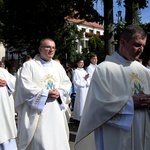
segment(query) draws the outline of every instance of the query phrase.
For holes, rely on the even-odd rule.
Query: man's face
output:
[[[47,39],[48,40],[43,41],[39,48],[40,55],[42,59],[46,61],[50,61],[53,57],[55,53],[55,49],[56,51],[55,46],[55,45],[54,41],[51,41]]]
[[[95,65],[96,63],[97,65],[98,60],[96,56],[94,57],[93,57],[90,59],[91,63]]]
[[[147,38],[142,38],[140,34],[136,34],[132,39],[133,40],[128,41],[128,42],[123,39],[121,39],[120,46],[121,44],[120,49],[120,53],[122,56],[123,57],[128,60],[130,61],[137,60],[138,60],[140,56],[143,52],[144,47],[146,44],[146,42]]]

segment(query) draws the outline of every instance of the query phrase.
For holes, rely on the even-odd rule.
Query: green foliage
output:
[[[140,13],[140,9],[145,9],[143,8],[147,7],[147,5],[148,1],[146,0],[124,0],[125,12],[126,10],[125,15],[125,17],[126,25],[133,24],[138,24],[140,23],[140,19],[139,15]]]
[[[75,15],[73,16],[76,18],[84,19],[90,22],[95,22],[102,23],[104,19],[94,8],[93,10],[94,6],[94,2],[97,0],[74,0],[74,4],[73,9],[77,11]]]
[[[143,8],[147,7],[148,0],[134,0],[128,1],[130,0],[125,0],[123,1],[125,5],[129,5],[131,8],[133,2],[134,3],[139,5],[139,9],[145,9]]]
[[[88,2],[84,3],[84,1],[80,2],[76,0],[75,1],[65,0],[41,0],[34,1],[26,0],[3,0],[4,4],[3,10],[0,10],[0,17],[1,21],[4,25],[3,28],[3,32],[0,39],[4,39],[4,44],[10,47],[12,46],[16,48],[19,45],[25,44],[30,45],[30,48],[35,49],[35,44],[41,39],[46,37],[50,37],[54,39],[57,39],[54,32],[58,29],[64,26],[65,22],[65,17],[68,16],[73,16],[74,11],[78,10],[78,6],[82,7],[78,15],[76,13],[76,17],[83,18],[87,19],[92,21],[101,19],[96,10],[94,10],[92,6],[93,2],[91,0]],[[87,10],[88,12],[88,17],[87,14]]]
[[[55,33],[55,37],[57,37],[56,44],[57,46],[56,57],[61,60],[61,62],[64,66],[68,66],[66,65],[72,63],[76,60],[77,51],[76,53],[76,41],[77,41],[79,37],[77,36],[79,35],[76,24],[74,23],[70,23],[66,22],[63,27],[59,28]]]
[[[89,48],[89,52],[87,56],[88,56],[89,59],[90,54],[96,54],[98,57],[99,62],[103,61],[104,57],[105,57],[104,46],[104,41],[99,38],[99,37],[94,36],[90,38],[88,44]]]
[[[39,41],[43,38],[48,37],[54,39],[56,42],[57,48],[56,57],[60,58],[64,64],[75,62],[77,55],[76,51],[75,44],[78,38],[78,34],[75,26],[71,26],[67,24],[64,18],[67,16],[71,16],[77,18],[84,19],[88,21],[95,21],[101,23],[104,18],[93,8],[94,4],[97,0],[72,0],[74,1],[66,0],[39,0],[35,1],[23,0],[0,0],[0,39],[8,50],[13,53],[21,53],[24,51],[28,51],[29,54],[32,49],[32,54],[33,56],[36,52]],[[105,29],[109,29],[113,24],[112,13],[112,0],[108,2],[103,4],[110,4],[105,7],[105,14],[110,13],[105,16],[105,21],[107,25],[105,23]],[[127,0],[124,0],[125,7],[127,6],[131,7],[131,2],[138,3],[139,10],[146,7],[148,0],[135,0],[131,1]],[[97,46],[97,42],[93,40],[93,44],[89,44],[91,47],[91,51],[95,52],[99,52]],[[109,45],[114,41],[106,42],[112,40],[109,38],[111,33],[112,36],[112,31],[105,33],[106,38],[105,44]],[[122,27],[117,27],[117,33],[119,34]],[[128,17],[132,18],[131,17],[132,12],[128,12]],[[116,0],[120,6],[122,0]],[[84,49],[83,54],[87,52],[88,54],[88,49]],[[110,48],[109,46],[104,49],[109,50]]]
[[[25,45],[29,45],[30,48],[34,48],[35,50],[35,44],[41,39],[45,37],[49,37],[54,38],[54,31],[63,26],[63,25],[65,21],[63,16],[69,14],[69,11],[67,13],[63,8],[61,1],[52,1],[54,0],[48,1],[40,1],[38,0],[33,2],[28,0],[19,0],[21,1],[13,0],[15,1],[9,0],[4,0],[4,4],[5,8],[2,12],[2,14],[1,19],[4,24],[2,37],[5,39],[5,45],[6,43],[8,47],[14,46],[12,47],[19,48],[20,48],[21,45],[23,49]],[[64,4],[66,9],[70,10],[69,9],[67,4],[65,0]]]
[[[114,26],[114,32],[119,35],[121,34],[124,27],[125,27],[126,23],[123,19],[122,21],[119,22],[121,23],[115,23]]]
[[[67,56],[67,61],[70,62],[74,61],[76,54],[73,46],[76,41],[75,37],[77,34],[72,32],[77,30],[72,27],[66,26],[66,22],[65,17],[70,16],[91,21],[95,21],[99,22],[103,19],[93,7],[93,0],[86,0],[88,1],[80,0],[72,0],[74,1],[66,0],[38,0],[34,1],[26,0],[0,0],[0,41],[2,41],[4,45],[8,50],[9,52],[16,53],[22,53],[25,49],[30,55],[32,49],[32,53],[37,54],[37,48],[39,41],[43,38],[51,38],[55,40],[57,45],[58,51],[58,55],[63,61],[66,54]],[[79,12],[74,15],[74,12]]]
[[[96,49],[96,45],[97,47],[95,37],[94,36],[90,38],[88,43],[89,45],[89,47],[90,51],[94,51],[95,53]]]
[[[94,36],[90,38],[88,43],[89,49],[89,51],[96,54],[96,53],[100,53],[99,52],[104,50],[104,42],[98,37]]]

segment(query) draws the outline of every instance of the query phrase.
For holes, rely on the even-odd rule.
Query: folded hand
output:
[[[0,87],[3,87],[7,85],[6,81],[1,79],[0,80]]]

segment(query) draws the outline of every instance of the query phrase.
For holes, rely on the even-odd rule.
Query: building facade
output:
[[[95,36],[99,37],[104,35],[104,26],[95,22],[88,22],[83,20],[77,19],[67,18],[67,21],[70,23],[77,23],[77,27],[79,32],[80,32],[81,36],[80,40],[78,40],[76,41],[77,45],[77,50],[80,54],[81,53],[83,48],[88,48],[88,42],[90,38],[90,37]]]
[[[69,18],[65,19],[70,23],[75,23],[77,24],[77,28],[80,33],[81,38],[80,39],[76,41],[76,46],[77,52],[82,53],[82,49],[84,48],[88,48],[88,42],[90,38],[90,37],[95,36],[99,37],[104,35],[104,26],[95,22],[88,22],[83,20],[77,19],[67,19]],[[18,54],[6,54],[6,51],[2,43],[0,43],[0,61],[11,60],[9,59],[15,60],[19,58]]]

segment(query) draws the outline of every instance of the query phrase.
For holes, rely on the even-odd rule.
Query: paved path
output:
[[[73,150],[74,150],[74,143],[76,136],[76,135],[78,128],[74,123],[72,120],[69,124],[70,136],[70,140],[69,141],[70,145],[70,149]]]

